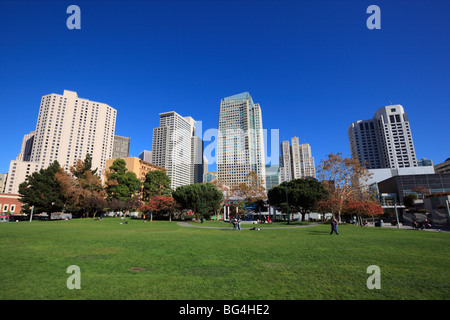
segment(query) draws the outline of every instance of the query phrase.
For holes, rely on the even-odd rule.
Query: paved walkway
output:
[[[220,227],[202,226],[193,225],[186,222],[178,222],[178,225],[186,227],[204,228],[209,229],[221,229],[232,230],[233,226],[230,224],[225,224],[224,222],[224,227]],[[322,224],[322,222],[318,223],[314,223],[303,225],[292,226],[276,227],[267,227],[265,226],[260,229],[282,229],[299,228],[308,227]],[[262,226],[259,224],[251,224],[254,228],[258,228],[258,226]],[[251,230],[248,228],[242,228],[240,229],[247,230]],[[246,222],[241,224],[250,224]]]
[[[231,224],[227,224],[222,227],[203,226],[190,224],[186,222],[178,222],[178,225],[185,227],[203,228],[208,229],[213,229],[232,230],[233,228]],[[264,226],[264,227],[260,229],[282,229],[301,228],[314,226],[319,225],[324,223],[322,222],[313,223],[304,225],[289,226],[277,227],[268,227]],[[446,227],[440,228],[433,228],[429,229],[417,230],[415,231],[420,231],[443,232],[450,232],[450,228]],[[381,228],[392,228],[397,229],[397,226],[394,226],[389,223],[383,223]],[[400,229],[409,230],[413,230],[411,226],[405,225],[400,224]],[[368,227],[374,227],[374,224],[369,223]],[[258,228],[259,224],[252,224],[256,228]],[[242,224],[250,224],[250,223],[246,221]],[[241,228],[244,230],[251,230],[248,228]]]

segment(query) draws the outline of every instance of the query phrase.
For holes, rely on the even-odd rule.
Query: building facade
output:
[[[92,155],[92,167],[97,169],[102,178],[106,162],[106,160],[112,158],[115,126],[117,111],[113,108],[106,104],[78,97],[76,92],[65,90],[63,95],[55,94],[46,95],[42,97],[38,118],[32,141],[30,144],[30,137],[25,136],[22,145],[21,152],[16,160],[11,160],[8,177],[5,189],[5,193],[17,193],[19,184],[26,180],[26,176],[43,168],[47,168],[53,161],[58,161],[61,166],[67,170],[76,163],[78,159],[84,160],[86,154]],[[31,148],[29,156],[27,150]]]
[[[353,122],[348,129],[348,134],[352,158],[356,158],[369,169],[388,168],[398,168],[417,167],[418,165],[409,121],[406,113],[401,105],[390,105],[377,110],[373,119]]]
[[[301,178],[310,177],[316,177],[314,158],[312,156],[311,149],[309,144],[299,144],[299,138],[294,136],[291,140],[291,145],[289,145],[289,141],[282,141],[280,147],[280,182],[288,181]]]
[[[443,162],[436,165],[434,167],[436,173],[450,173],[450,157]]]
[[[152,161],[152,151],[144,150],[139,154],[139,157],[140,159],[149,163],[153,162]]]
[[[12,194],[0,193],[0,204],[1,214],[19,214],[21,210],[22,204],[19,200],[19,194]]]
[[[270,189],[279,185],[280,183],[280,166],[278,165],[266,165],[266,170],[265,168],[266,176],[266,191],[270,190]]]
[[[168,170],[167,173],[171,181],[171,188],[175,190],[179,186],[186,185],[194,183],[194,169],[198,164],[202,165],[203,154],[203,150],[199,145],[198,139],[193,139],[195,136],[195,125],[196,121],[191,117],[184,117],[173,111],[160,114],[160,126],[153,129],[152,156],[152,163]],[[195,163],[196,159],[200,159],[200,163]],[[201,151],[201,156],[198,155]]]
[[[248,173],[254,171],[263,183],[263,187],[266,188],[265,181],[265,160],[262,119],[262,115],[260,105],[254,103],[252,98],[248,92],[238,94],[222,99],[220,104],[218,130],[217,147],[217,175],[219,180],[226,185],[232,187],[248,182]]]
[[[116,135],[114,137],[112,159],[129,157],[130,143],[130,137],[124,137]]]
[[[145,177],[148,172],[155,171],[162,171],[167,172],[167,169],[160,167],[135,157],[124,157],[120,159],[125,160],[126,167],[128,171],[135,173],[136,177],[140,179],[142,183],[145,181]],[[106,166],[105,175],[108,171],[108,168],[113,165],[113,164],[116,159],[108,159],[106,162]]]

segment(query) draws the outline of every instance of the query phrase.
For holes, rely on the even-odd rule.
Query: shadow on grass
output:
[[[322,235],[330,235],[330,231],[312,230],[308,230],[307,233],[309,234],[321,236]]]

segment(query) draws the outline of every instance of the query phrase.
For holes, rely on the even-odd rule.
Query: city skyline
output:
[[[217,127],[220,98],[248,90],[263,107],[263,123],[266,130],[279,129],[279,143],[295,136],[311,145],[317,165],[328,153],[337,152],[350,156],[347,129],[352,122],[371,118],[377,109],[393,104],[401,104],[408,114],[414,137],[416,157],[432,159],[436,165],[449,157],[449,129],[446,122],[450,114],[449,105],[450,70],[447,62],[449,22],[445,14],[450,5],[444,1],[408,3],[377,1],[381,9],[382,21],[380,30],[369,30],[366,25],[368,1],[352,1],[337,4],[321,1],[277,2],[273,1],[191,2],[182,3],[168,1],[164,3],[142,1],[130,4],[123,2],[80,2],[82,21],[80,31],[66,28],[68,2],[41,3],[37,1],[20,3],[0,2],[0,35],[4,41],[4,49],[0,53],[2,64],[0,96],[2,114],[6,122],[0,144],[1,151],[0,173],[8,172],[10,160],[17,158],[23,137],[35,128],[39,108],[36,100],[51,93],[60,94],[64,90],[75,91],[81,96],[105,103],[117,110],[115,135],[131,137],[130,156],[138,157],[139,153],[152,148],[152,129],[158,126],[160,112],[168,110],[191,116],[201,123],[203,131]],[[252,13],[252,24],[245,19],[248,12]],[[226,25],[218,21],[229,21]]]

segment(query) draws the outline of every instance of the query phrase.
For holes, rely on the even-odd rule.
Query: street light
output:
[[[287,224],[290,224],[289,210],[288,197],[288,193],[287,182],[285,185],[286,192],[286,196],[287,212],[287,217],[288,221]]]
[[[202,214],[201,219],[201,223],[203,223],[203,198],[204,194],[205,186],[204,184],[201,184],[202,192],[202,212],[201,212]]]
[[[396,197],[394,197],[394,207],[396,215],[397,225],[398,230],[400,228],[399,225],[399,221],[396,202]]]

